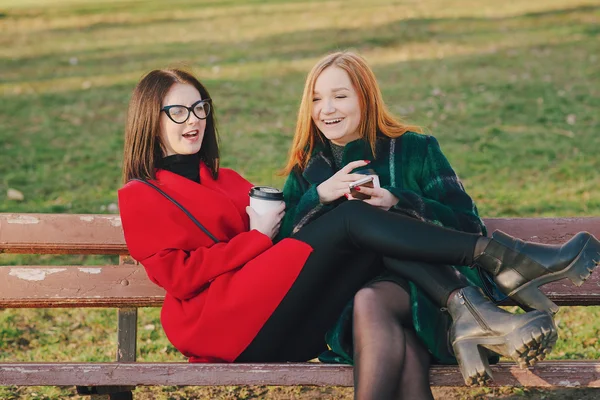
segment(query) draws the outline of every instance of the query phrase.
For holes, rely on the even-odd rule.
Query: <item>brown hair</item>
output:
[[[134,178],[143,179],[154,179],[158,163],[163,156],[163,151],[160,136],[160,117],[162,102],[169,90],[175,83],[188,84],[197,88],[203,100],[210,98],[208,91],[194,76],[187,72],[179,69],[165,69],[161,70],[153,70],[143,77],[133,91],[129,106],[125,134],[123,162],[123,184]],[[206,164],[211,171],[211,175],[216,179],[218,175],[219,163],[218,134],[216,124],[214,107],[211,103],[211,112],[206,120],[206,125],[202,145],[199,152],[200,159]]]
[[[421,132],[420,127],[404,124],[389,112],[383,100],[380,89],[373,72],[364,59],[360,56],[351,52],[337,52],[326,56],[315,65],[307,76],[300,106],[298,113],[295,133],[288,161],[282,172],[284,174],[288,174],[297,166],[303,170],[307,165],[316,140],[325,140],[325,139],[312,120],[312,100],[315,83],[320,74],[328,67],[333,66],[340,68],[347,72],[352,84],[358,95],[361,112],[361,117],[359,128],[361,138],[368,141],[374,156],[376,137],[378,132],[391,138],[398,137],[408,131]]]

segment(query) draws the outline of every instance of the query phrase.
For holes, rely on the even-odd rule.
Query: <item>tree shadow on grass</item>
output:
[[[402,48],[406,46],[435,44],[442,45],[471,46],[485,48],[494,45],[494,40],[507,35],[526,35],[531,33],[547,31],[549,37],[558,24],[557,18],[572,15],[582,15],[597,11],[600,6],[583,6],[511,17],[485,18],[400,19],[391,23],[362,29],[326,29],[306,30],[274,35],[254,40],[241,40],[225,42],[208,40],[201,38],[182,43],[177,41],[165,43],[115,46],[63,53],[48,54],[31,57],[18,57],[4,61],[7,74],[0,78],[0,82],[8,83],[49,81],[62,77],[78,77],[84,79],[96,76],[106,71],[122,73],[144,69],[149,65],[164,66],[180,60],[199,67],[213,67],[242,66],[247,63],[281,62],[318,57],[333,50],[351,48],[361,51],[367,51],[376,48]],[[591,20],[573,20],[561,21],[560,28],[594,37],[598,35],[600,28]],[[169,25],[174,23],[183,24],[186,20],[164,22]],[[76,65],[71,65],[73,56],[77,58]],[[156,30],[166,29],[159,23]],[[77,34],[77,29],[73,29],[73,34]]]

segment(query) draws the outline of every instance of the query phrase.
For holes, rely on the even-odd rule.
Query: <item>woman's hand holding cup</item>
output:
[[[268,236],[271,240],[276,236],[280,229],[282,219],[285,214],[285,204],[283,194],[280,190],[272,187],[264,186],[253,186],[249,192],[250,202],[250,206],[246,207],[246,211],[249,216],[250,222],[250,230],[255,229]]]
[[[250,224],[250,230],[254,229],[268,236],[272,240],[277,234],[281,226],[282,219],[285,214],[285,204],[284,203],[276,205],[278,206],[259,215],[251,206],[246,207],[246,211],[249,216]]]
[[[350,194],[350,190],[349,185],[353,182],[365,176],[360,174],[351,173],[354,169],[365,166],[371,161],[365,160],[357,160],[349,163],[332,176],[327,180],[317,186],[317,190],[321,204],[326,204],[330,203],[342,197]]]

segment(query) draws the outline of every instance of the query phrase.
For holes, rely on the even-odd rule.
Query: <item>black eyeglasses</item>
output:
[[[202,120],[206,119],[210,113],[211,108],[210,103],[211,99],[207,99],[199,100],[190,107],[187,107],[183,105],[171,105],[163,107],[160,111],[162,112],[164,111],[170,119],[174,122],[178,124],[182,124],[186,122],[189,118],[192,111],[196,117]]]

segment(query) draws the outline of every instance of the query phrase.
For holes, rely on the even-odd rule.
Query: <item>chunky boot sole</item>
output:
[[[511,350],[511,358],[523,369],[534,365],[536,362],[544,360],[557,342],[558,336],[555,326],[553,324],[537,327],[529,327],[521,332],[519,336],[508,335],[513,337],[509,339]],[[523,344],[517,345],[521,342]]]
[[[555,314],[560,308],[540,291],[539,287],[545,284],[567,278],[576,286],[581,286],[594,270],[600,263],[600,242],[592,235],[586,232],[588,239],[580,252],[574,260],[565,268],[560,271],[546,274],[530,281],[507,295],[524,309],[535,309]]]
[[[463,340],[463,341],[455,343],[453,347],[457,361],[458,359],[459,368],[467,386],[486,386],[493,378],[488,359],[488,354],[487,350],[479,346],[478,340]]]
[[[492,375],[487,358],[488,350],[503,356],[510,357],[522,368],[527,368],[542,360],[550,353],[558,338],[557,331],[551,316],[546,313],[540,314],[506,335],[500,336],[464,339],[454,343],[453,348],[467,386],[478,385],[485,385],[492,379]]]

